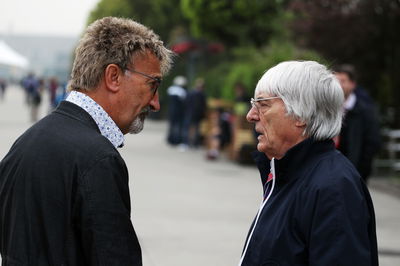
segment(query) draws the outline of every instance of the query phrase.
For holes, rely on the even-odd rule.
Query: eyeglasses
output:
[[[153,77],[149,75],[138,71],[132,70],[128,68],[126,68],[126,70],[132,73],[135,73],[145,77],[154,81],[151,85],[151,89],[153,92],[153,97],[157,92],[159,86],[160,86],[162,79],[158,77]]]
[[[263,101],[267,101],[268,100],[280,98],[279,96],[272,96],[274,97],[258,98],[257,99],[251,98],[250,102],[252,107],[254,107],[258,110],[259,110],[261,106],[260,106],[259,102]]]

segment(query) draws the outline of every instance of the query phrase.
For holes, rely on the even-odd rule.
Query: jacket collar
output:
[[[94,129],[99,133],[101,134],[101,133],[96,123],[92,117],[83,109],[75,104],[72,103],[67,101],[62,101],[58,106],[54,112],[62,114],[73,118],[82,122],[88,126]]]
[[[78,91],[71,91],[66,100],[73,103],[77,105],[83,109],[91,116],[98,126],[101,134],[109,140],[115,147],[115,148],[122,147],[124,142],[124,135],[113,120],[105,110],[95,101],[87,95]]]
[[[298,178],[298,175],[291,174],[300,169],[305,164],[307,160],[317,157],[321,154],[330,150],[334,150],[334,144],[332,140],[317,141],[311,138],[309,138],[294,146],[286,152],[285,156],[279,160],[275,159],[275,166],[276,182],[278,186],[281,186],[288,182],[292,179]],[[262,184],[264,185],[270,170],[270,161],[264,153],[257,151],[253,153],[253,157],[256,163],[260,173],[261,177]]]

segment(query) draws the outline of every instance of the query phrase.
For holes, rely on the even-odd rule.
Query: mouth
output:
[[[150,108],[147,107],[143,109],[139,114],[140,115],[138,115],[141,120],[143,120],[148,116],[150,112]]]
[[[260,129],[256,128],[255,129],[255,130],[258,136],[259,135],[264,135],[264,131]]]
[[[265,136],[265,131],[260,128],[257,128],[256,126],[255,130],[257,137],[258,142],[261,142],[262,140]]]

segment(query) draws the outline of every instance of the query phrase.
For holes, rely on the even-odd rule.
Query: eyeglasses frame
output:
[[[153,77],[149,75],[142,72],[140,72],[135,70],[129,69],[131,68],[126,68],[126,70],[132,73],[135,73],[143,76],[147,78],[155,81],[157,85],[154,90],[153,95],[154,96],[157,92],[160,85],[162,81],[162,79],[158,77]]]
[[[278,96],[271,96],[273,97],[257,98],[258,99],[251,98],[250,101],[251,106],[256,108],[256,110],[260,110],[259,109],[256,105],[257,102],[270,100],[273,99],[282,98]]]

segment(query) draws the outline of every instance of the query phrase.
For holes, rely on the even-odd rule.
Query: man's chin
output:
[[[144,126],[144,122],[145,118],[149,115],[150,109],[151,111],[150,107],[144,107],[131,124],[129,128],[129,133],[132,134],[137,134],[141,132],[143,130]]]
[[[264,144],[260,143],[257,144],[257,149],[259,152],[266,153],[266,148]]]
[[[139,115],[132,123],[130,126],[129,131],[130,134],[137,134],[141,132],[143,130],[144,126],[144,121],[146,116],[144,115]]]

